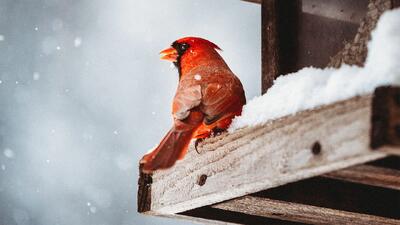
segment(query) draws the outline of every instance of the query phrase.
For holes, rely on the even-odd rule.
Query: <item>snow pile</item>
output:
[[[295,113],[299,111],[311,108],[356,96],[372,92],[376,87],[391,84],[400,84],[400,9],[385,12],[381,17],[376,28],[372,33],[372,39],[368,45],[368,54],[364,68],[355,66],[343,65],[338,69],[329,68],[325,69],[309,68],[302,69],[295,73],[279,77],[274,83],[267,93],[252,100],[244,106],[242,116],[235,118],[229,130],[231,132],[242,127],[260,125],[265,123],[270,120]]]

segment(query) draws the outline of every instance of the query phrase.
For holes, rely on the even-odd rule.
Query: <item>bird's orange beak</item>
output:
[[[178,53],[175,48],[170,47],[170,48],[164,50],[160,52],[160,57],[161,59],[173,62],[176,62],[178,57]]]

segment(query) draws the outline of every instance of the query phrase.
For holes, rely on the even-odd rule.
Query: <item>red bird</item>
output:
[[[172,105],[172,112],[174,120],[174,125],[162,140],[160,144],[151,152],[145,155],[141,160],[143,171],[149,173],[155,170],[168,168],[173,166],[178,159],[182,159],[185,155],[192,138],[197,139],[202,139],[210,136],[213,132],[217,131],[226,130],[234,117],[240,115],[242,111],[242,107],[246,101],[244,91],[241,82],[233,73],[217,51],[221,49],[217,45],[205,39],[194,37],[186,37],[173,42],[171,47],[160,52],[161,59],[172,61],[178,69],[179,75],[179,84]]]

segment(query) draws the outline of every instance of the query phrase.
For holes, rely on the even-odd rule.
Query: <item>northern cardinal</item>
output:
[[[143,156],[141,160],[143,172],[150,173],[158,169],[164,169],[172,167],[178,159],[182,159],[185,155],[189,146],[191,139],[203,139],[208,137],[215,131],[219,131],[226,130],[234,117],[240,115],[242,111],[242,106],[246,103],[245,94],[241,82],[233,73],[218,52],[220,48],[210,41],[196,37],[184,37],[172,43],[171,47],[160,52],[161,59],[172,61],[178,69],[179,75],[179,84],[172,105],[172,111],[174,122],[173,126],[155,149],[151,152]]]

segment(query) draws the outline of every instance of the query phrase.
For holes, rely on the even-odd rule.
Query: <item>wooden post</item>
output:
[[[374,149],[384,146],[396,146],[400,145],[400,88],[388,86],[376,88],[373,99],[372,106],[372,113],[371,122],[372,126],[371,133],[371,147]]]
[[[262,93],[265,93],[269,87],[271,87],[274,79],[278,76],[279,72],[279,43],[277,31],[277,0],[263,0],[262,3],[262,82]]]
[[[265,93],[269,87],[271,87],[275,78],[282,74],[293,72],[296,65],[297,53],[297,36],[298,22],[301,4],[299,0],[263,0],[262,3],[262,93]]]

